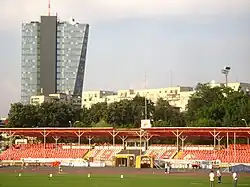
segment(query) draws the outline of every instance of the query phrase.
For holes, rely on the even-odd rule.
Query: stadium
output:
[[[209,185],[208,174],[210,170],[220,168],[224,180],[221,186],[228,186],[231,182],[231,170],[240,173],[241,178],[239,184],[245,185],[250,184],[247,172],[250,172],[250,145],[236,143],[243,139],[248,140],[250,133],[250,128],[246,127],[232,128],[227,128],[199,127],[195,128],[183,127],[178,128],[174,127],[156,127],[132,129],[116,129],[111,127],[109,128],[4,128],[0,129],[2,136],[8,137],[10,140],[16,137],[15,144],[4,148],[0,156],[1,162],[1,171],[4,172],[3,178],[8,177],[13,183],[28,177],[33,177],[38,181],[43,182],[49,186],[56,186],[55,181],[66,186],[74,183],[77,185],[90,185],[91,181],[85,181],[89,177],[95,181],[94,184],[99,185],[106,183],[111,186],[120,184],[121,176],[124,181],[121,185],[127,186],[132,182],[138,183],[138,186],[146,186],[160,180],[163,186],[169,180],[169,186],[195,186],[193,185],[205,186]],[[214,143],[210,145],[194,145],[185,142],[199,138],[211,140]],[[162,138],[175,140],[175,144],[150,144],[155,137],[157,139]],[[112,141],[102,144],[95,144],[95,139],[107,137]],[[171,171],[169,175],[164,174],[166,162],[171,166]],[[63,139],[72,139],[74,143],[58,143]],[[183,179],[178,181],[176,178]],[[48,177],[50,174],[53,178]]]

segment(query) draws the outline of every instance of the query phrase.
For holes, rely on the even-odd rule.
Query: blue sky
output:
[[[80,22],[91,24],[84,90],[91,90],[105,89],[113,90],[144,87],[144,73],[147,72],[147,87],[153,88],[170,86],[170,73],[172,70],[173,80],[173,85],[194,86],[199,82],[207,82],[213,80],[220,82],[224,81],[224,77],[219,72],[226,64],[232,67],[229,77],[230,81],[250,82],[250,0],[244,0],[84,0],[51,0],[51,14],[58,13],[61,20],[67,20],[72,16]],[[39,15],[47,15],[47,0],[1,0],[0,15],[0,58],[1,62],[0,85],[2,89],[0,93],[1,103],[0,116],[7,115],[10,103],[20,100],[20,77],[21,23],[39,19]]]

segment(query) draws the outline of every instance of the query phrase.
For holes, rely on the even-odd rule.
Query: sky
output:
[[[147,76],[146,81],[147,88],[155,88],[172,86],[194,86],[198,83],[212,81],[221,82],[225,80],[220,70],[226,65],[232,68],[228,78],[230,82],[240,81],[250,83],[250,0],[83,0],[51,0],[51,15],[57,14],[61,20],[68,20],[74,17],[78,22],[90,24],[90,28],[84,90],[115,90],[132,88],[137,89],[144,89],[145,71]],[[39,20],[41,15],[48,15],[48,0],[1,0],[0,13],[0,61],[1,65],[0,82],[0,116],[7,116],[11,103],[20,101],[21,33],[21,23]]]

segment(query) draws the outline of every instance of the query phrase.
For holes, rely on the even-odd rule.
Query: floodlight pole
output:
[[[227,88],[228,86],[228,71],[225,75],[226,85]]]
[[[146,89],[147,75],[145,71],[145,86],[144,84],[145,88],[144,87],[145,91],[145,97],[144,95],[145,103],[145,117],[143,118],[147,119],[147,94]]]
[[[227,66],[225,68],[221,70],[221,73],[225,75],[226,87],[228,87],[228,75],[231,68]]]

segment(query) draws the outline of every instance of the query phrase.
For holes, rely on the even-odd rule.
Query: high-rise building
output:
[[[40,22],[22,23],[22,51],[21,74],[21,102],[27,105],[30,101],[30,97],[38,94],[48,95],[54,93],[65,93],[69,92],[74,96],[79,98],[82,94],[86,59],[89,28],[89,24],[81,24],[72,19],[68,22],[62,22],[57,19],[57,16],[42,16]]]

